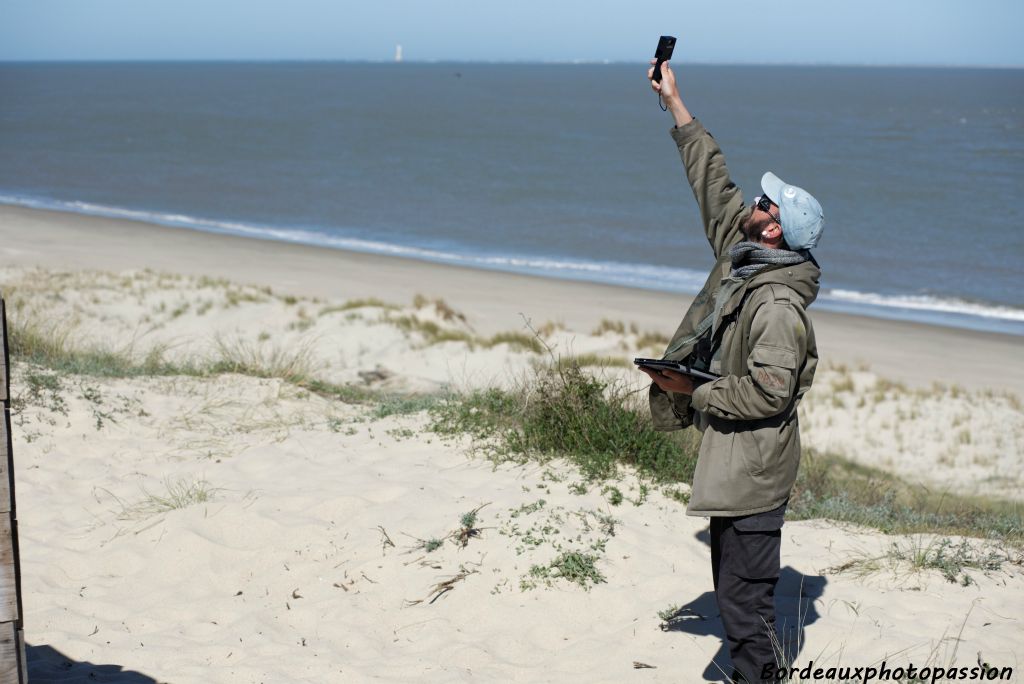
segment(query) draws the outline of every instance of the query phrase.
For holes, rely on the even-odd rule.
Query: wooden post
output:
[[[28,684],[24,644],[20,565],[18,543],[12,445],[10,423],[9,362],[6,314],[3,298],[0,294],[0,363],[0,402],[4,416],[0,422],[0,684]]]

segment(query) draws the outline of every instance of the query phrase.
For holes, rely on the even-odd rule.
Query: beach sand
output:
[[[636,323],[640,329],[671,334],[692,298],[681,295],[448,266],[417,261],[168,228],[129,221],[73,215],[0,205],[0,252],[5,266],[32,265],[63,269],[134,270],[146,268],[168,272],[228,279],[240,283],[270,286],[279,293],[336,300],[376,297],[386,301],[408,302],[418,293],[444,299],[467,314],[472,325],[481,335],[522,328],[521,312],[535,322],[557,321],[576,331],[591,331],[603,318]],[[977,389],[1024,390],[1024,365],[1018,362],[1019,337],[812,310],[822,361],[855,365],[866,363],[879,375],[914,386],[927,386],[936,381]]]
[[[712,591],[706,519],[688,517],[670,492],[622,471],[620,503],[565,462],[493,465],[466,438],[444,439],[428,429],[427,412],[385,412],[328,399],[276,378],[229,373],[215,377],[163,376],[128,378],[64,377],[15,363],[13,429],[26,634],[32,681],[78,681],[189,682],[535,681],[588,682],[722,680],[714,662],[726,663]],[[657,343],[641,346],[644,333],[671,334],[689,300],[678,295],[490,272],[21,208],[0,207],[0,285],[16,325],[42,321],[77,347],[103,346],[142,358],[155,353],[176,364],[219,355],[308,371],[325,380],[405,394],[512,385],[546,355],[527,348],[524,315],[557,352],[626,362],[639,353],[659,354]],[[1024,385],[1018,338],[812,311],[824,366],[803,408],[804,443],[891,471],[934,489],[1021,499],[1024,423],[1018,392]],[[819,520],[786,522],[778,599],[782,639],[799,651],[798,666],[975,665],[978,660],[1020,671],[1024,583],[1018,559],[955,581],[884,559],[864,575],[836,570],[854,560],[885,557],[887,549],[927,546],[933,538],[898,536]],[[562,548],[594,553],[603,581],[586,588],[530,570],[546,566]],[[622,383],[644,384],[633,369],[612,364],[601,372]],[[461,516],[476,509],[478,533],[456,544]],[[422,542],[443,540],[429,553]]]

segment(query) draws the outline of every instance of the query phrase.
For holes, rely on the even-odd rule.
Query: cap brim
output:
[[[772,172],[766,172],[761,179],[761,186],[764,193],[777,205],[779,205],[783,188],[786,184]]]

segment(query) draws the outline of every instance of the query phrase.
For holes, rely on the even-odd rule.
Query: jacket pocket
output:
[[[733,442],[733,448],[740,451],[739,457],[745,465],[748,476],[757,477],[763,474],[765,469],[765,456],[761,444],[761,440],[754,430],[741,430],[735,433],[736,437]]]
[[[785,398],[792,396],[797,359],[794,351],[786,348],[767,345],[757,345],[751,350],[750,357],[751,365],[750,369],[753,380],[766,393]]]

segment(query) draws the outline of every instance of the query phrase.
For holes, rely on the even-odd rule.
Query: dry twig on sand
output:
[[[381,533],[382,554],[386,552],[386,549],[389,545],[393,548],[397,547],[395,545],[382,525],[378,525],[376,529]]]
[[[460,565],[460,571],[455,575],[435,585],[424,599],[414,600],[406,600],[406,605],[411,606],[420,604],[426,601],[431,604],[443,595],[454,589],[455,584],[472,574],[476,574],[480,571],[476,569],[467,569],[464,565]],[[479,567],[481,563],[474,564]]]

